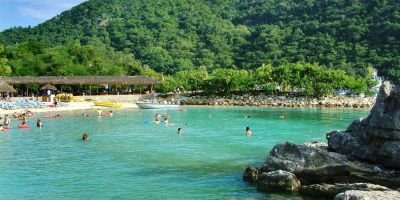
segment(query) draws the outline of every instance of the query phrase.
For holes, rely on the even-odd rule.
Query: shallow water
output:
[[[187,111],[165,110],[114,110],[114,117],[78,117],[83,111],[62,112],[63,118],[42,119],[45,127],[41,129],[35,127],[35,118],[27,122],[33,127],[27,130],[17,129],[17,121],[12,121],[12,130],[0,132],[0,199],[288,199],[303,199],[298,196],[290,194],[278,194],[258,193],[255,188],[242,180],[242,174],[247,165],[260,166],[273,146],[282,141],[301,143],[308,141],[325,141],[325,133],[337,129],[343,130],[354,120],[368,115],[369,110],[337,109],[299,109],[277,108],[229,107],[184,107]],[[167,113],[173,126],[150,123],[157,112]],[[248,138],[245,134],[245,126],[251,127],[254,136]],[[80,140],[83,132],[88,132],[90,140],[84,143]],[[177,134],[177,127],[183,127],[182,135]],[[97,110],[87,110],[86,113],[95,114]],[[248,114],[252,118],[244,118]]]

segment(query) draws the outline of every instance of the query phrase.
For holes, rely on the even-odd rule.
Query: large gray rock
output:
[[[365,183],[343,184],[327,184],[324,183],[320,184],[315,184],[307,186],[302,186],[300,192],[311,196],[317,196],[329,198],[334,198],[337,194],[342,193],[348,190],[352,190],[373,191],[390,191],[390,189],[389,188],[378,185],[371,184]]]
[[[299,145],[287,142],[276,144],[275,146],[271,151],[263,167],[261,168],[261,172],[267,172],[279,170],[283,170],[289,172],[294,173],[300,181],[302,185],[307,185],[321,183],[359,183],[361,182],[372,183],[396,188],[400,187],[400,175],[398,171],[385,169],[371,164],[354,160],[349,160],[347,156],[333,152],[329,152],[325,146],[315,144]]]
[[[400,141],[400,86],[395,87],[386,82],[380,87],[380,91],[375,104],[367,118],[354,121],[344,132],[338,131],[334,131],[328,134],[328,144],[330,149],[336,152],[383,165],[392,168],[400,169]]]
[[[266,173],[265,172],[261,174],[257,183],[257,189],[261,191],[281,190],[284,191],[298,191],[300,187],[300,182],[294,174],[292,173],[280,170],[276,170],[278,171],[274,171]]]
[[[350,190],[343,193],[341,193],[335,196],[334,200],[399,200],[400,198],[400,192],[396,191],[364,191],[354,190]]]

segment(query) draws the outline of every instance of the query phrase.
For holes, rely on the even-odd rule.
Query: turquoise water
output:
[[[0,132],[0,199],[288,199],[301,199],[300,197],[287,194],[276,194],[260,193],[252,186],[242,180],[242,174],[247,165],[261,166],[271,148],[278,142],[287,141],[298,143],[309,141],[325,141],[325,133],[337,129],[344,129],[354,120],[368,115],[369,110],[338,109],[300,109],[278,108],[226,107],[185,107],[186,111],[168,110],[114,110],[114,117],[78,117],[83,111],[62,112],[63,118],[43,119],[44,129],[35,128],[35,118],[27,122],[33,127],[28,130],[16,129],[17,121],[12,121],[12,130]],[[175,127],[149,123],[157,112],[168,113],[170,123],[176,123]],[[88,132],[90,140],[84,143],[80,140],[83,132]],[[251,126],[253,137],[246,137],[245,126]],[[177,135],[177,127],[183,127],[183,135]],[[95,114],[97,110],[89,110],[85,113]],[[248,114],[252,118],[244,118]]]

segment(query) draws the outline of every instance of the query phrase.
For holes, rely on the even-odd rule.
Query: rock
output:
[[[243,177],[243,180],[251,182],[256,182],[258,179],[260,172],[261,171],[257,168],[253,167],[247,167],[245,170]]]
[[[286,142],[284,143],[280,143],[273,147],[264,165],[260,170],[263,172],[269,172],[279,170],[283,170],[289,172],[294,173],[301,182],[302,185],[307,185],[321,183],[355,183],[364,182],[382,185],[388,187],[400,187],[400,172],[383,168],[378,168],[382,171],[377,170],[375,165],[350,159],[346,156],[335,152],[330,152],[322,144],[321,147],[301,145]]]
[[[257,183],[257,189],[261,191],[281,190],[284,191],[297,191],[300,187],[300,182],[294,174],[292,173],[280,170],[276,170],[278,171],[274,171],[266,173],[265,172],[261,174]]]
[[[308,142],[304,143],[304,145],[309,147],[324,148],[328,148],[328,147],[327,143],[317,142],[319,141],[314,141],[312,142]]]
[[[343,184],[326,184],[322,183],[324,184],[315,184],[307,186],[302,186],[300,190],[301,193],[306,194],[312,196],[316,196],[330,198],[334,198],[337,194],[342,193],[348,190],[352,190],[373,191],[390,191],[390,189],[389,188],[378,185],[371,184],[365,183]]]
[[[350,190],[343,193],[341,193],[335,196],[334,200],[381,200],[379,199],[386,200],[396,200],[400,199],[400,192],[396,191],[364,191],[354,190]]]
[[[386,82],[380,87],[380,91],[375,104],[367,118],[355,121],[348,127],[346,131],[338,131],[329,133],[328,145],[331,150],[336,152],[379,164],[396,169],[400,169],[400,147],[400,86],[395,87]]]

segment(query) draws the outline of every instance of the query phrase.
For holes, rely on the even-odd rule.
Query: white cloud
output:
[[[20,6],[18,7],[18,11],[22,16],[26,16],[31,17],[37,19],[41,19],[46,20],[51,18],[55,16],[63,11],[67,10],[87,0],[14,0],[14,3],[18,3]]]

